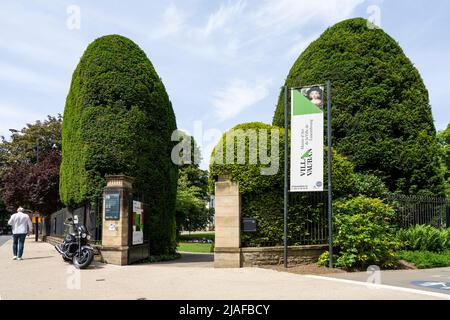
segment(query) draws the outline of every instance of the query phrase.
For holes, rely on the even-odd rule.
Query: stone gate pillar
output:
[[[132,206],[132,188],[133,178],[122,175],[106,176],[107,185],[104,189],[103,196],[102,238],[101,254],[104,262],[117,265],[127,265],[128,263],[130,229],[129,226],[129,213]]]
[[[241,268],[241,243],[240,239],[241,227],[241,218],[239,184],[235,182],[231,182],[227,175],[221,175],[215,185],[215,240],[214,263],[215,268]]]

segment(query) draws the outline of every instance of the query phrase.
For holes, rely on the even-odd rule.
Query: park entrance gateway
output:
[[[146,210],[146,204],[135,199],[132,186],[133,178],[124,175],[106,176],[107,185],[104,189],[103,194],[102,242],[101,252],[104,262],[117,265],[125,265],[140,261],[149,257],[149,232],[145,229],[144,222]]]

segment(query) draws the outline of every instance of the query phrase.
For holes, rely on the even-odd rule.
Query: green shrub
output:
[[[291,87],[297,87],[321,83],[331,80],[332,86],[331,92],[333,111],[333,145],[337,151],[347,156],[354,165],[357,172],[369,172],[383,178],[390,190],[408,194],[429,193],[439,194],[443,192],[443,178],[439,171],[438,148],[428,92],[418,71],[404,53],[398,43],[382,30],[367,28],[368,20],[357,18],[341,22],[328,29],[301,54],[290,71],[285,84]],[[281,91],[273,121],[273,125],[284,126],[284,95]]]
[[[232,181],[238,181],[242,198],[241,213],[242,217],[256,218],[258,227],[258,233],[243,233],[241,238],[244,245],[249,246],[258,246],[263,242],[278,244],[283,243],[283,218],[284,176],[284,129],[261,123],[249,123],[239,125],[225,133],[213,151],[210,166],[210,191],[214,191],[214,183],[218,176],[224,174],[229,174]],[[234,164],[226,164],[225,160],[227,155],[225,143],[228,135],[241,137],[253,130],[258,133],[262,130],[268,131],[273,130],[279,130],[278,139],[275,140],[279,147],[278,170],[274,175],[261,175],[261,168],[267,168],[268,166],[259,162],[255,164],[251,164],[248,157],[250,150],[259,155],[259,145],[250,145],[248,138],[245,142],[246,159],[244,164],[238,164],[237,150],[237,144],[235,144]],[[297,204],[289,206],[289,218],[288,237],[290,244],[295,245],[300,238],[310,236],[305,224],[313,221],[318,222],[324,209],[324,204],[316,205],[311,196],[307,194],[299,194]],[[354,188],[353,165],[344,157],[333,150],[333,161],[332,166],[333,170],[334,192],[335,197],[347,194]],[[223,164],[218,164],[214,161],[218,155],[222,156]],[[271,144],[271,136],[268,137],[269,151]],[[223,155],[218,152],[221,147],[223,151]],[[324,162],[328,158],[325,153]]]
[[[442,230],[428,225],[419,225],[406,229],[402,229],[397,232],[397,239],[402,243],[402,247],[406,250],[415,251],[423,251],[440,252],[446,249],[450,249],[450,229],[446,230]]]
[[[390,221],[394,214],[394,210],[379,199],[373,199],[362,196],[359,197],[344,201],[336,202],[334,213],[334,226],[336,230],[334,237],[334,245],[337,249],[338,253],[335,263],[337,267],[350,268],[365,268],[370,265],[378,265],[381,267],[392,267],[395,263],[395,251],[400,244],[395,240],[394,233],[390,225]]]
[[[355,186],[352,193],[355,195],[362,195],[373,198],[381,197],[387,195],[389,192],[389,190],[384,183],[380,177],[370,174],[355,173]]]
[[[408,262],[414,263],[417,268],[422,269],[432,268],[449,267],[450,265],[450,249],[439,253],[426,251],[401,251],[397,253],[397,258],[402,259]]]
[[[174,212],[178,173],[178,167],[171,162],[171,152],[174,144],[171,140],[172,133],[176,128],[176,122],[170,101],[163,84],[147,56],[137,45],[127,38],[115,34],[98,38],[88,46],[73,74],[70,90],[67,97],[62,126],[62,162],[60,172],[60,196],[65,205],[72,208],[84,203],[95,201],[106,184],[105,175],[125,174],[135,178],[133,187],[136,194],[149,204],[144,221],[150,236],[150,250],[152,254],[165,254],[174,253],[176,248],[176,230]]]
[[[329,265],[329,251],[327,251],[325,252],[319,256],[318,263],[319,266],[324,267],[328,267]]]

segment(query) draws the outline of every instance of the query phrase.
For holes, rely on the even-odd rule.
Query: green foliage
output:
[[[356,173],[354,177],[355,177],[355,182],[353,192],[354,195],[364,195],[368,197],[374,198],[381,197],[389,193],[388,189],[384,183],[381,178],[371,174]]]
[[[243,243],[248,246],[258,246],[263,242],[278,243],[283,243],[283,234],[284,160],[284,130],[277,127],[261,123],[250,123],[239,125],[225,133],[213,151],[210,167],[210,190],[214,191],[214,183],[219,175],[229,174],[231,180],[239,182],[239,186],[242,198],[241,213],[242,217],[256,218],[259,232],[250,234],[244,232],[241,237]],[[269,151],[275,152],[276,148],[272,149],[272,134],[275,134],[273,143],[277,145],[279,152],[275,162],[279,162],[274,175],[261,175],[261,168],[267,168],[271,165],[261,163],[260,159],[255,163],[251,163],[249,155],[253,153],[258,155],[260,151],[259,143],[250,143],[250,139],[245,139],[245,160],[242,164],[238,163],[237,143],[235,142],[233,163],[226,163],[227,154],[226,145],[227,137],[238,137],[243,138],[252,132],[259,134],[268,133],[267,143]],[[299,239],[310,235],[306,227],[307,223],[313,221],[318,222],[324,209],[324,203],[317,205],[310,194],[299,194],[299,200],[296,205],[289,205],[288,240],[293,245],[298,244]],[[333,171],[334,193],[336,197],[348,194],[354,188],[353,165],[343,156],[333,150],[333,161],[332,165]],[[217,158],[222,159],[223,164],[217,163]],[[325,153],[324,162],[328,158]]]
[[[214,241],[215,239],[215,234],[214,232],[211,232],[207,233],[202,233],[188,234],[184,234],[179,236],[179,240],[182,242],[186,242],[194,240],[200,240],[205,238],[206,239]]]
[[[59,115],[55,117],[48,116],[46,120],[27,124],[24,128],[13,132],[9,141],[3,138],[0,144],[0,175],[2,198],[8,212],[14,212],[20,206],[47,214],[57,211],[61,206],[58,193],[59,177],[59,168],[61,160],[61,135],[62,117]]]
[[[199,164],[201,161],[201,152],[194,138],[180,131],[181,135],[181,140],[187,143],[190,149],[182,151],[191,153],[187,158],[183,158],[184,154],[180,155],[182,157],[179,170],[179,174],[177,194],[176,205],[176,213],[177,229],[178,233],[183,230],[190,231],[195,231],[203,229],[209,224],[213,222],[213,214],[214,212],[212,208],[207,208],[206,204],[210,199],[208,192],[208,172],[199,168]]]
[[[43,121],[38,120],[33,123],[29,123],[23,128],[12,133],[9,141],[1,136],[0,151],[0,175],[14,164],[32,164],[36,163],[39,157],[41,159],[54,150],[61,150],[61,142],[62,116],[58,114],[57,116],[47,116],[47,119]]]
[[[398,248],[399,244],[395,239],[393,231],[390,225],[390,221],[394,214],[394,210],[379,199],[373,199],[362,196],[337,203],[334,210],[334,226],[337,231],[334,236],[334,244],[339,252],[335,263],[337,267],[350,268],[365,268],[370,265],[378,265],[382,267],[392,267],[395,263],[395,250]]]
[[[445,181],[445,191],[446,195],[450,197],[450,123],[446,129],[438,133],[438,141],[440,149],[441,163],[442,171]]]
[[[323,253],[319,256],[318,262],[318,266],[324,267],[328,267],[329,265],[329,251],[327,251]]]
[[[397,258],[402,259],[408,262],[414,263],[417,268],[422,269],[434,268],[449,267],[450,265],[450,250],[438,253],[426,251],[401,251],[397,253]]]
[[[439,252],[443,251],[447,249],[450,250],[450,230],[440,229],[427,225],[419,225],[406,229],[402,229],[397,232],[397,239],[402,243],[402,247],[406,250],[413,251],[424,251]]]
[[[390,191],[411,194],[441,194],[443,181],[440,172],[435,129],[427,90],[418,71],[404,53],[396,41],[380,29],[369,29],[365,19],[358,18],[341,22],[328,29],[302,53],[291,69],[286,81],[288,87],[297,87],[332,81],[331,93],[333,110],[333,145],[337,151],[347,156],[354,165],[357,172],[372,173],[383,179]],[[284,126],[284,95],[281,91],[273,121],[273,125]]]
[[[206,207],[206,203],[201,196],[201,189],[194,185],[190,185],[187,177],[182,171],[181,173],[178,182],[176,205],[175,209],[176,211],[177,228],[179,232],[183,230],[190,231],[195,231],[203,229],[212,221],[211,211]]]
[[[100,195],[106,183],[104,176],[114,174],[124,174],[134,177],[134,192],[145,202],[150,203],[145,221],[150,235],[150,250],[152,254],[166,254],[175,252],[176,246],[175,201],[178,175],[178,168],[171,162],[171,151],[174,145],[171,141],[172,132],[176,129],[176,121],[169,98],[163,85],[153,66],[143,51],[129,39],[115,34],[98,38],[88,46],[73,74],[71,86],[66,102],[62,132],[62,163],[61,168],[60,195],[64,204],[72,208],[82,203],[90,202]]]

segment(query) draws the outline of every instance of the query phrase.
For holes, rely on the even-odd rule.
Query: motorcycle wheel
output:
[[[78,269],[84,269],[88,267],[91,263],[93,259],[94,255],[92,250],[86,249],[82,249],[81,253],[81,257],[80,257],[78,252],[74,255],[73,260],[73,265]]]

